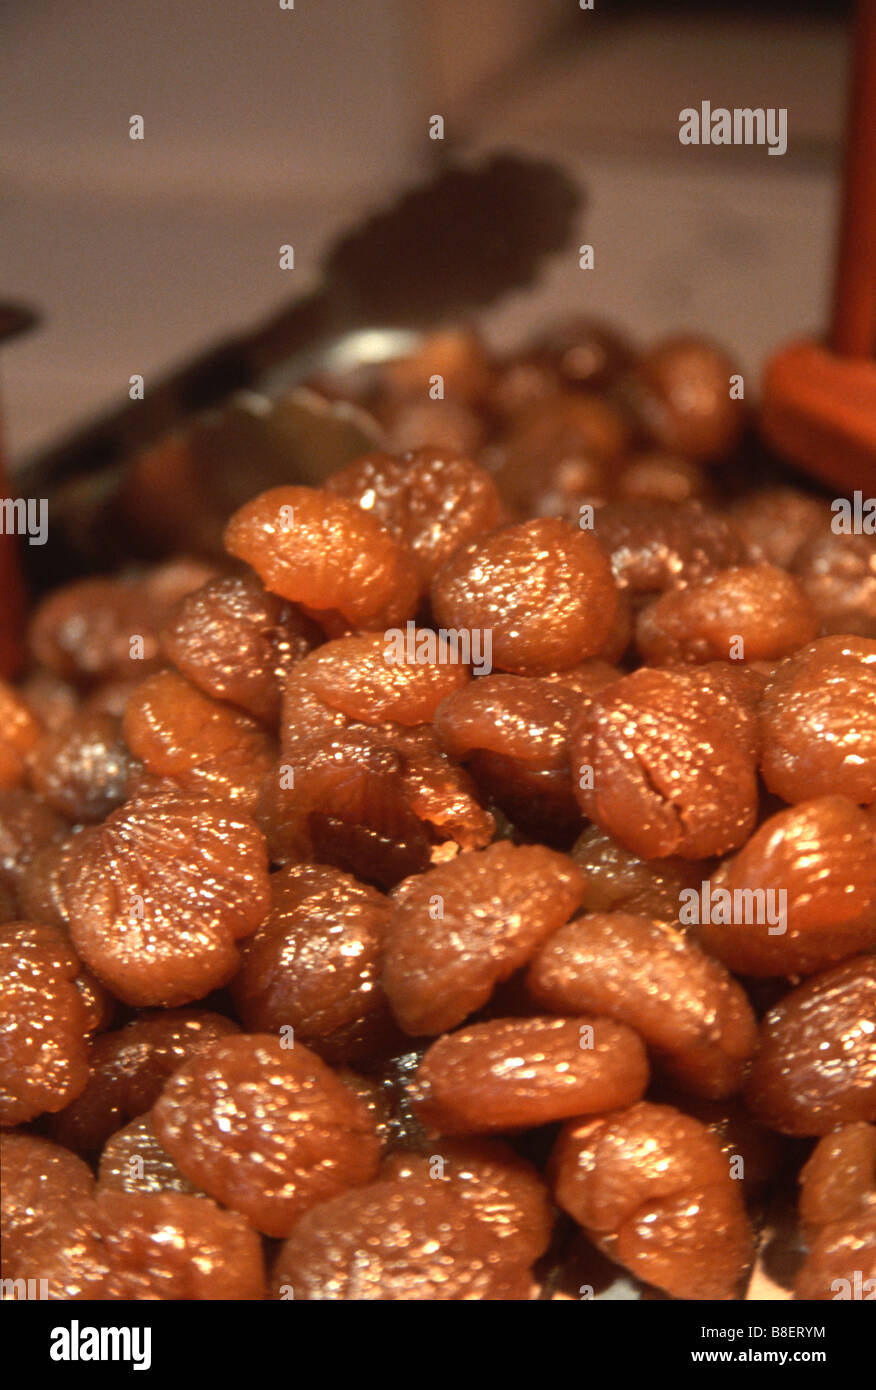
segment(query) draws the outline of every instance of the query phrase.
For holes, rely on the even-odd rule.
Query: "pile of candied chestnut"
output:
[[[640,354],[607,328],[578,321],[507,357],[492,356],[469,330],[443,332],[370,375],[312,383],[329,401],[350,398],[380,426],[384,445],[311,486],[283,485],[254,496],[226,520],[223,555],[190,554],[68,584],[42,598],[29,621],[29,664],[17,683],[0,683],[0,1098],[4,1288],[10,1298],[40,1279],[53,1299],[506,1300],[597,1297],[623,1275],[647,1298],[744,1299],[758,1251],[780,1212],[789,1233],[783,1298],[876,1298],[876,538],[804,483],[754,480],[735,366],[707,341],[677,337]]]

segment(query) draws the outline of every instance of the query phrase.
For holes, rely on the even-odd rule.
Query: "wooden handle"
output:
[[[856,358],[876,357],[876,0],[858,0],[857,15],[852,34],[852,69],[844,173],[844,189],[833,312],[831,345],[838,355]]]
[[[815,341],[791,344],[773,357],[766,368],[760,428],[773,448],[815,476],[850,493],[860,488],[868,497],[876,495],[876,361],[840,358]]]

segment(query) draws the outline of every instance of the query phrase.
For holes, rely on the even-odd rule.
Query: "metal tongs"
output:
[[[137,555],[137,541],[125,548],[124,525],[112,508],[133,458],[172,431],[200,430],[198,464],[224,499],[283,482],[311,483],[374,445],[376,425],[355,408],[324,401],[312,392],[289,390],[314,371],[388,360],[409,351],[417,335],[437,324],[456,321],[535,281],[545,259],[568,243],[580,202],[579,190],[556,165],[515,154],[498,153],[478,164],[453,164],[341,236],[325,255],[318,287],[255,328],[213,346],[151,385],[143,400],[129,401],[26,463],[17,485],[27,495],[49,499],[50,542],[39,559],[41,573],[30,577],[39,587]],[[203,412],[221,407],[228,411],[221,443]],[[262,400],[236,399],[240,392],[260,393]]]

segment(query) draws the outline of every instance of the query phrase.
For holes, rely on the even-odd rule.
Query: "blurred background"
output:
[[[849,8],[841,3],[752,5],[595,1],[591,11],[565,0],[296,0],[290,12],[273,0],[158,0],[122,5],[112,0],[3,0],[0,66],[0,227],[3,298],[28,301],[41,312],[40,327],[4,348],[3,387],[9,452],[20,460],[124,396],[131,373],[153,377],[213,340],[253,323],[313,283],[322,251],[339,231],[456,152],[510,148],[550,155],[563,163],[587,192],[579,236],[531,292],[508,297],[483,317],[490,338],[509,344],[553,318],[576,312],[607,316],[642,342],[682,327],[707,332],[726,344],[751,374],[780,342],[825,324],[845,96]],[[788,153],[778,159],[761,147],[684,147],[678,141],[678,112],[705,99],[716,105],[788,108]],[[594,244],[595,270],[583,274],[577,265],[577,242]],[[279,247],[295,245],[295,270],[279,269]],[[429,116],[445,119],[445,141],[429,140]],[[144,140],[129,139],[129,118],[144,117]]]

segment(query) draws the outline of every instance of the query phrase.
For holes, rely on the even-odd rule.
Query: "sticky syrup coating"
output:
[[[122,579],[95,578],[78,581],[53,592],[39,604],[30,625],[29,638],[31,652],[38,663],[56,675],[86,688],[102,680],[142,676],[157,665],[156,608],[136,582]],[[142,651],[132,638],[142,637]]]
[[[338,710],[332,709],[310,689],[307,679],[301,679],[297,672],[286,680],[281,710],[280,733],[280,752],[285,757],[293,757],[302,751],[311,752],[312,748],[328,741],[334,735],[344,733],[354,722]]]
[[[659,343],[641,355],[632,372],[628,392],[642,423],[658,446],[707,463],[728,455],[738,442],[746,421],[745,400],[730,396],[737,369],[732,361],[720,347],[702,338],[680,335]]]
[[[676,668],[699,690],[717,698],[718,703],[732,722],[743,745],[755,761],[759,761],[762,752],[763,738],[759,717],[762,695],[774,668],[773,663],[755,665],[733,660],[712,662]]]
[[[391,903],[379,891],[328,865],[302,865],[283,868],[271,876],[271,908],[255,933],[243,945],[241,966],[230,988],[238,1014],[248,1031],[281,1034],[283,1028],[293,1028],[295,1037],[330,1062],[355,1064],[385,1049],[396,1037],[380,979],[383,948]]]
[[[90,1034],[100,1033],[111,1026],[117,1013],[117,1003],[113,996],[97,979],[92,972],[82,966],[75,982],[86,1011],[86,1031]]]
[[[526,1266],[508,1257],[492,1223],[474,1218],[473,1205],[448,1184],[412,1179],[380,1181],[342,1194],[305,1212],[279,1253],[271,1282],[273,1297],[297,1300],[434,1301],[493,1301],[526,1300],[534,1294],[534,1282]]]
[[[0,681],[0,753],[0,788],[18,787],[24,782],[27,756],[38,741],[41,733],[40,722],[20,694],[4,681]]]
[[[717,511],[697,502],[683,504],[611,501],[595,513],[594,535],[609,558],[616,583],[631,595],[659,594],[670,588],[701,582],[707,575],[726,568],[746,564],[747,555],[741,538]]]
[[[432,848],[431,862],[441,862],[452,856],[454,843],[462,851],[484,848],[495,834],[495,818],[479,801],[474,784],[466,773],[437,746],[433,730],[424,726],[411,729],[386,727],[389,740],[402,759],[402,779],[408,803],[416,816],[426,827],[433,841],[440,841]]]
[[[337,612],[352,625],[377,629],[411,617],[416,598],[415,563],[410,551],[374,518],[346,498],[308,487],[280,487],[261,494],[235,512],[225,531],[225,545],[231,554],[251,565],[268,590],[317,613]]]
[[[449,755],[458,761],[466,761],[474,749],[486,750],[533,766],[541,771],[568,771],[568,731],[583,702],[582,697],[564,685],[539,678],[496,674],[482,677],[445,699],[436,711],[433,727],[439,743]],[[598,669],[594,679],[594,688],[610,683],[618,674],[613,668],[594,662]]]
[[[656,1066],[694,1094],[715,1098],[735,1093],[742,1084],[745,1064],[754,1049],[758,1033],[754,1015],[743,989],[729,974],[671,925],[616,911],[580,917],[557,930],[539,948],[528,971],[527,984],[538,1005],[565,1015],[588,1014],[611,1017],[635,1030],[646,1044]]]
[[[602,652],[598,658],[589,658],[571,667],[544,673],[539,677],[530,679],[539,681],[541,685],[554,686],[586,700],[610,681],[619,677],[621,671],[615,658],[610,658]],[[529,678],[517,677],[515,681],[524,681]]]
[[[705,497],[708,492],[708,484],[705,470],[694,461],[683,456],[659,451],[648,451],[628,457],[615,486],[615,495],[619,500],[676,504]]]
[[[644,661],[653,665],[724,660],[728,658],[763,660],[783,658],[812,640],[819,630],[814,608],[795,579],[777,567],[763,564],[722,570],[685,589],[669,591],[639,613],[636,625],[636,643]]]
[[[681,890],[701,884],[703,870],[696,863],[672,856],[654,860],[640,859],[596,825],[590,825],[576,840],[570,852],[584,879],[583,907],[587,913],[601,913],[617,910],[671,922],[677,919]]]
[[[799,1207],[801,1218],[809,1227],[818,1228],[832,1222],[853,1216],[870,1194],[876,1194],[876,1126],[860,1122],[845,1125],[820,1139],[800,1173],[800,1194]]]
[[[485,451],[485,457],[493,468],[493,458],[504,461],[495,474],[506,500],[511,496],[507,509],[514,519],[522,520],[532,516],[560,518],[577,527],[592,530],[594,508],[603,504],[609,493],[609,465],[600,457],[561,450],[556,457],[546,459],[537,455],[530,461],[528,469],[509,488],[507,468],[514,457],[509,439],[506,446],[495,445],[492,451]]]
[[[110,1025],[115,1014],[116,1004],[112,996],[76,956],[66,923],[62,917],[28,910],[28,894],[23,892],[18,896],[11,894],[0,918],[0,922],[8,925],[14,934],[24,930],[27,935],[37,923],[46,940],[54,942],[66,956],[67,952],[77,960],[77,972],[74,979],[84,1010],[84,1031],[89,1034],[101,1031]],[[20,900],[21,912],[17,909]],[[0,896],[5,891],[0,888]]]
[[[0,1254],[3,1277],[16,1277],[17,1264],[30,1242],[40,1231],[63,1215],[70,1203],[92,1196],[95,1184],[93,1174],[85,1162],[67,1149],[30,1133],[2,1132],[0,1136],[0,1171],[3,1175],[0,1190]]]
[[[98,1172],[99,1191],[113,1190],[136,1194],[172,1192],[204,1196],[202,1192],[180,1172],[177,1166],[155,1137],[149,1112],[116,1131],[107,1142],[100,1156]]]
[[[498,753],[475,749],[466,762],[466,768],[473,780],[481,800],[512,825],[511,835],[542,842],[553,848],[565,850],[583,822],[576,803],[568,769],[541,769]]]
[[[646,859],[674,856],[696,859],[723,853],[744,843],[753,828],[757,813],[757,785],[754,761],[739,732],[744,716],[733,717],[733,702],[714,690],[701,688],[683,672],[641,668],[597,693],[569,740],[577,798],[584,814],[636,855]]]
[[[599,650],[598,659],[604,663],[619,664],[628,657],[632,643],[634,627],[634,616],[632,599],[628,592],[620,588],[616,589],[617,605],[614,619],[608,634]]]
[[[398,1024],[410,1035],[438,1034],[454,1027],[487,1002],[497,982],[507,979],[528,960],[540,942],[573,914],[581,901],[580,873],[569,858],[539,845],[516,846],[499,842],[482,851],[465,854],[425,873],[407,879],[393,891],[393,910],[388,927],[382,981]]]
[[[558,519],[544,519],[507,526],[458,549],[435,577],[430,595],[438,627],[488,630],[491,634],[493,666],[522,675],[537,675],[570,667],[598,653],[609,633],[618,601],[608,562],[592,536]]]
[[[125,800],[125,788],[131,769],[131,756],[121,734],[119,721],[108,714],[85,713],[74,716],[60,731],[46,733],[32,750],[28,762],[28,773],[31,786],[51,808],[75,823],[91,823],[101,821]]]
[[[552,506],[558,506],[564,511],[580,495],[582,499],[603,491],[607,465],[624,452],[630,441],[629,425],[622,412],[611,402],[591,394],[561,391],[531,401],[514,413],[506,432],[491,450],[495,480],[502,499],[516,516],[548,515]]]
[[[399,1151],[423,1153],[428,1143],[426,1133],[413,1108],[409,1089],[425,1050],[424,1044],[415,1045],[405,1038],[389,1058],[382,1059],[379,1069],[373,1069],[367,1077],[344,1068],[338,1069],[337,1075],[365,1105],[377,1126],[383,1155]]]
[[[0,883],[15,894],[20,890],[30,863],[39,850],[69,834],[69,824],[33,793],[23,788],[0,789]]]
[[[858,635],[876,640],[876,534],[838,534],[825,526],[802,543],[795,553],[790,568],[815,609],[822,634]]]
[[[761,769],[768,788],[790,804],[821,795],[844,795],[864,805],[876,801],[876,639],[836,635],[820,638],[784,661],[776,670],[765,691],[761,708],[764,751]]]
[[[581,821],[573,791],[568,746],[569,730],[593,692],[618,677],[618,670],[602,661],[583,662],[568,673],[553,673],[547,678],[500,675],[483,676],[441,703],[432,726],[439,743],[450,756],[466,765],[487,805],[493,803],[529,835],[553,843],[556,837],[566,842]]]
[[[740,1194],[730,1185],[668,1198],[638,1216],[620,1235],[617,1244],[617,1257],[647,1282],[662,1288],[676,1297],[686,1297],[699,1301],[711,1297],[718,1301],[727,1301],[738,1297],[751,1261],[751,1239]]]
[[[857,1121],[876,1122],[876,957],[863,954],[814,975],[786,995],[762,1020],[758,1045],[744,1093],[747,1105],[757,1120],[784,1134],[817,1136],[828,1133],[838,1125]]]
[[[420,448],[397,458],[385,453],[367,454],[331,475],[324,486],[331,492],[347,498],[376,519],[412,550],[423,587],[427,587],[436,571],[459,546],[496,527],[501,520],[501,503],[491,474],[470,459],[456,453],[435,448]]]
[[[817,1235],[807,1258],[797,1275],[794,1295],[797,1300],[814,1301],[861,1299],[872,1300],[876,1294],[876,1197],[871,1196],[853,1216],[841,1218],[824,1226]]]
[[[612,460],[625,451],[630,437],[630,425],[622,409],[613,401],[586,390],[563,390],[556,395],[535,403],[514,421],[514,444],[523,452],[524,446],[532,458],[541,455],[549,461],[564,457],[592,455],[607,461]]]
[[[542,1255],[549,1245],[554,1224],[554,1212],[546,1186],[535,1167],[517,1154],[510,1146],[497,1140],[457,1139],[441,1137],[421,1153],[394,1153],[383,1162],[380,1172],[381,1179],[442,1182],[470,1204],[476,1221],[488,1223],[501,1240],[506,1252],[526,1264]]]
[[[366,1075],[345,1066],[339,1066],[334,1073],[346,1085],[365,1107],[374,1123],[381,1145],[381,1153],[385,1155],[396,1148],[399,1132],[391,1083],[382,1074]],[[391,1059],[387,1065],[392,1066],[396,1058]]]
[[[98,1154],[112,1135],[132,1119],[140,1117],[155,1104],[169,1076],[193,1053],[210,1042],[239,1032],[237,1023],[208,1009],[171,1009],[143,1012],[122,1027],[93,1039],[88,1056],[88,1082],[78,1097],[50,1119],[51,1137],[73,1149],[88,1154]]]
[[[593,1120],[573,1121],[562,1130],[551,1158],[556,1199],[606,1254],[645,1281],[680,1299],[728,1300],[734,1298],[753,1257],[752,1238],[741,1195],[741,1185],[731,1178],[727,1161],[715,1138],[702,1123],[671,1107],[642,1102],[626,1110]]]
[[[864,810],[845,797],[830,796],[799,803],[766,819],[727,865],[720,886],[733,895],[730,920],[718,921],[713,906],[710,920],[694,928],[701,945],[734,971],[753,977],[808,974],[876,945],[876,841],[870,820]]]
[[[263,782],[255,816],[264,832],[272,859],[284,865],[316,860],[333,865],[386,888],[408,874],[425,868],[430,859],[430,840],[426,830],[411,807],[404,780],[405,760],[394,748],[362,727],[334,736],[324,744],[309,744],[278,764]]]
[[[64,835],[45,844],[31,857],[20,879],[18,893],[23,916],[32,921],[69,928],[69,921],[63,884],[63,878],[67,865],[78,856],[78,830],[70,834]]]
[[[569,759],[569,730],[595,691],[620,676],[618,670],[602,660],[593,660],[544,676],[484,676],[444,702],[435,715],[434,732],[447,753],[467,766],[485,802],[494,804],[528,836],[565,847],[580,824],[580,813],[574,800]]]
[[[199,998],[230,981],[240,961],[235,942],[255,929],[269,904],[268,865],[264,839],[254,822],[233,807],[195,797],[167,796],[127,804],[78,838],[78,852],[64,868],[63,887],[74,945],[86,964],[122,1001],[139,1007],[180,1005]]]
[[[299,692],[307,691],[329,708],[353,720],[368,724],[380,724],[391,720],[408,727],[430,722],[442,701],[467,684],[471,676],[467,665],[454,659],[454,650],[425,629],[414,629],[409,640],[415,654],[420,651],[424,659],[408,660],[407,635],[399,631],[399,642],[389,642],[383,633],[354,635],[327,642],[299,663],[287,687],[286,716],[293,723],[300,713]]]
[[[797,553],[806,541],[827,529],[831,520],[829,509],[822,499],[798,488],[786,486],[771,486],[748,491],[728,506],[727,513],[733,527],[741,536],[753,561],[789,569]]]
[[[292,605],[267,592],[253,574],[218,577],[182,600],[160,633],[161,650],[167,659],[204,694],[239,707],[273,728],[279,720],[283,683],[291,668],[319,641],[319,630]]]
[[[703,1123],[718,1142],[734,1180],[740,1183],[746,1199],[752,1198],[755,1202],[769,1190],[786,1160],[786,1141],[776,1133],[758,1124],[746,1109],[740,1095],[711,1100],[680,1092],[680,1087],[658,1087],[653,1097],[655,1102],[670,1104]]]
[[[361,877],[390,884],[406,873],[425,867],[429,857],[428,838],[408,805],[401,779],[403,759],[380,739],[359,731],[335,735],[324,745],[310,744],[278,763],[262,784],[255,816],[266,837],[272,861],[285,865],[317,860],[356,873],[356,857],[367,849],[374,860],[370,872]]]
[[[29,627],[29,646],[37,663],[55,675],[87,690],[104,680],[140,679],[160,663],[157,632],[173,606],[184,594],[204,583],[216,571],[199,560],[181,558],[156,567],[145,575],[114,578],[88,578],[68,584],[48,595],[37,607]]]
[[[300,1043],[285,1048],[277,1037],[254,1033],[213,1042],[188,1059],[168,1082],[152,1113],[155,1135],[186,1176],[226,1206],[244,1215],[258,1230],[276,1237],[285,1237],[306,1209],[376,1175],[381,1144],[370,1112],[317,1055]]]
[[[728,1170],[719,1146],[703,1124],[673,1107],[643,1101],[623,1110],[589,1119],[571,1121],[560,1132],[550,1163],[556,1195],[562,1207],[586,1228],[605,1233],[615,1232],[645,1204],[700,1186],[722,1185],[728,1178]]]
[[[345,727],[313,738],[310,708],[303,726],[283,724],[288,749],[262,785],[255,815],[266,836],[272,858],[280,863],[317,859],[332,864],[382,888],[391,887],[401,879],[461,849],[481,848],[493,838],[494,818],[479,802],[471,779],[437,748],[429,727],[388,724],[377,727],[350,723],[340,713],[336,716]]]
[[[134,1194],[109,1190],[76,1202],[34,1238],[19,1264],[20,1277],[47,1277],[50,1299],[115,1301],[166,1300],[256,1300],[264,1297],[264,1269],[260,1238],[237,1213],[221,1210],[206,1198],[174,1193]]]
[[[183,792],[213,796],[247,810],[253,809],[261,782],[277,756],[274,742],[261,724],[232,705],[212,699],[177,673],[167,670],[148,678],[129,699],[123,719],[124,735],[131,752],[154,777],[171,779]]]
[[[82,1092],[88,1080],[87,1011],[75,982],[82,966],[59,929],[15,921],[0,926],[0,1030],[4,1041],[0,1050],[0,1123],[10,1126],[26,1122],[45,1112],[55,1112]]]
[[[11,903],[6,921],[18,932],[22,922],[29,924],[39,924],[39,930],[47,940],[52,940],[65,955],[69,953],[77,960],[77,971],[74,981],[84,1009],[84,1031],[89,1034],[99,1032],[111,1025],[116,1009],[116,1002],[109,992],[83,964],[76,956],[65,917],[62,912],[55,913],[31,910],[32,900],[37,897],[23,890],[19,895],[22,911],[15,911],[15,902]],[[56,850],[57,845],[51,845],[35,857],[37,880],[40,872],[40,860]]]
[[[601,1017],[504,1019],[474,1025],[442,1036],[430,1046],[419,1068],[412,1092],[417,1113],[429,1128],[445,1134],[475,1134],[527,1128],[570,1117],[626,1106],[642,1096],[648,1081],[648,1067],[644,1047],[636,1034],[624,1025],[602,1018]]]

